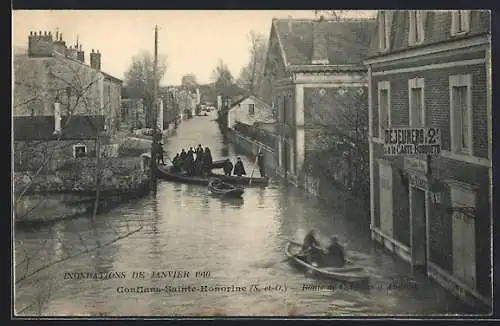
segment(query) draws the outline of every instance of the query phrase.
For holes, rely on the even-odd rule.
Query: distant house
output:
[[[323,140],[330,126],[343,127],[337,116],[345,110],[355,110],[363,101],[367,105],[367,91],[366,68],[363,64],[363,60],[367,54],[376,24],[374,20],[326,20],[322,17],[318,20],[299,20],[291,19],[273,19],[265,68],[265,75],[263,89],[269,91],[262,95],[264,101],[272,105],[276,113],[279,137],[276,150],[278,173],[287,177],[289,181],[299,186],[303,185],[306,173],[304,163],[309,153],[321,152],[325,149]]]
[[[370,117],[369,129],[371,192],[371,224],[372,238],[415,266],[419,267],[446,287],[469,301],[486,303],[491,306],[491,249],[491,232],[493,218],[492,167],[492,84],[490,12],[480,10],[414,11],[379,11],[376,38],[366,63],[369,71],[370,99],[369,103]],[[427,127],[440,128],[441,150],[428,157],[424,155],[387,155],[384,151],[385,131],[392,128],[410,128],[420,130]]]
[[[254,96],[247,96],[231,104],[227,111],[227,120],[228,128],[233,129],[236,123],[240,123],[248,125],[252,125],[257,122],[268,123],[274,122],[274,118],[271,106],[260,100]]]

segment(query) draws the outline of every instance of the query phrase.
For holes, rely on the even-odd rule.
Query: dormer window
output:
[[[470,10],[457,10],[452,12],[451,34],[452,36],[457,35],[461,35],[466,33],[470,31]]]
[[[424,24],[425,12],[420,10],[413,10],[409,12],[409,45],[418,45],[424,42]]]
[[[379,20],[378,24],[379,34],[379,47],[380,51],[387,51],[389,48],[390,42],[390,38],[391,18],[390,13],[386,11],[381,11],[379,14]]]

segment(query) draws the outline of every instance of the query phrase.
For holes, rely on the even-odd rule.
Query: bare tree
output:
[[[347,10],[315,10],[315,14],[316,16],[324,14],[327,14],[330,19],[339,20],[343,19],[345,17]]]
[[[241,70],[237,83],[240,87],[248,91],[250,94],[255,95],[260,88],[260,85],[263,77],[267,46],[264,35],[256,33],[255,31],[252,31],[247,35],[250,42],[250,47],[249,51],[250,55],[249,63]]]
[[[20,57],[14,59],[14,101],[13,110],[14,116],[54,116],[53,104],[56,100],[61,102],[61,112],[65,119],[60,132],[56,132],[54,137],[16,141],[13,148],[16,159],[15,172],[24,171],[21,177],[23,181],[14,186],[14,220],[23,219],[22,215],[35,211],[45,199],[44,193],[39,193],[40,199],[26,209],[22,209],[29,193],[38,192],[33,187],[48,175],[54,175],[56,171],[63,171],[68,158],[59,157],[61,152],[76,143],[65,138],[68,127],[76,115],[86,118],[94,133],[94,148],[96,160],[95,199],[91,219],[95,218],[100,199],[99,195],[102,170],[100,145],[103,137],[109,136],[109,131],[103,133],[100,126],[95,124],[91,116],[100,115],[111,116],[109,103],[100,103],[102,74],[74,60],[55,55],[54,57],[41,59],[31,59]],[[34,287],[37,292],[33,294],[27,294],[23,297],[31,297],[34,301],[16,310],[16,314],[35,309],[41,315],[45,306],[57,290],[57,280],[47,274],[51,268],[61,263],[100,249],[140,231],[141,227],[125,232],[117,232],[113,238],[103,243],[98,240],[94,245],[79,233],[77,235],[78,243],[66,244],[67,240],[59,238],[55,240],[68,248],[65,255],[50,258],[48,244],[52,240],[48,237],[35,248],[27,248],[22,240],[14,238],[16,259],[14,267],[15,275],[14,284],[17,296],[22,296],[25,288]]]
[[[181,80],[181,86],[182,86],[188,90],[194,92],[198,86],[198,84],[197,79],[195,75],[191,73],[184,75]]]
[[[306,158],[306,168],[309,173],[321,173],[320,177],[329,176],[339,182],[354,195],[367,197],[369,193],[369,158],[368,135],[368,112],[366,91],[362,89],[347,89],[340,89],[335,107],[325,106],[323,110],[318,109],[307,112],[309,121],[307,128],[315,142],[315,150],[308,152]]]
[[[158,55],[158,63],[156,73],[156,81],[154,75],[154,56],[148,51],[143,51],[132,58],[132,62],[125,74],[125,85],[138,97],[144,99],[144,104],[146,108],[149,108],[146,115],[147,125],[151,128],[155,117],[151,115],[154,98],[154,84],[159,85],[159,83],[165,75],[167,68],[167,55]]]

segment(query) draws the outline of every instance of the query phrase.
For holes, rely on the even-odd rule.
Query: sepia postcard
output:
[[[12,173],[13,318],[89,316],[100,317],[282,317],[453,316],[490,315],[493,303],[492,222],[492,124],[491,13],[487,10],[134,10],[14,10],[12,32]]]

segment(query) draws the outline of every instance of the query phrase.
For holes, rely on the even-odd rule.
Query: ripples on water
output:
[[[98,313],[109,315],[148,315],[161,316],[184,315],[313,315],[418,314],[439,314],[467,312],[466,308],[434,283],[420,276],[412,276],[408,265],[373,247],[366,225],[367,220],[347,218],[329,205],[276,181],[266,188],[247,188],[243,199],[223,199],[211,196],[205,187],[164,182],[159,182],[156,194],[128,203],[98,217],[92,224],[85,218],[61,222],[38,230],[16,232],[16,278],[21,277],[26,265],[25,256],[33,257],[27,266],[31,269],[78,252],[84,248],[83,243],[90,247],[111,241],[118,236],[142,227],[140,231],[111,245],[60,263],[16,285],[16,311],[26,308],[25,314],[63,315]],[[328,282],[310,277],[286,263],[284,249],[287,239],[299,240],[311,227],[316,227],[326,236],[332,233],[338,234],[358,263],[366,267],[372,275],[372,286],[406,278],[416,282],[416,288],[384,289],[344,289],[303,292],[303,284],[328,284]],[[176,135],[167,142],[166,147],[171,157],[185,145],[195,147],[198,143],[211,148],[214,158],[240,155],[233,147],[224,143],[215,123],[208,117],[197,117],[181,124]],[[180,285],[192,285],[247,286],[251,283],[288,286],[286,292],[186,294],[117,294],[117,287]],[[194,272],[210,271],[209,279],[143,280],[63,280],[64,272],[111,271],[128,272],[178,270]],[[242,155],[248,174],[253,170],[253,160]]]

